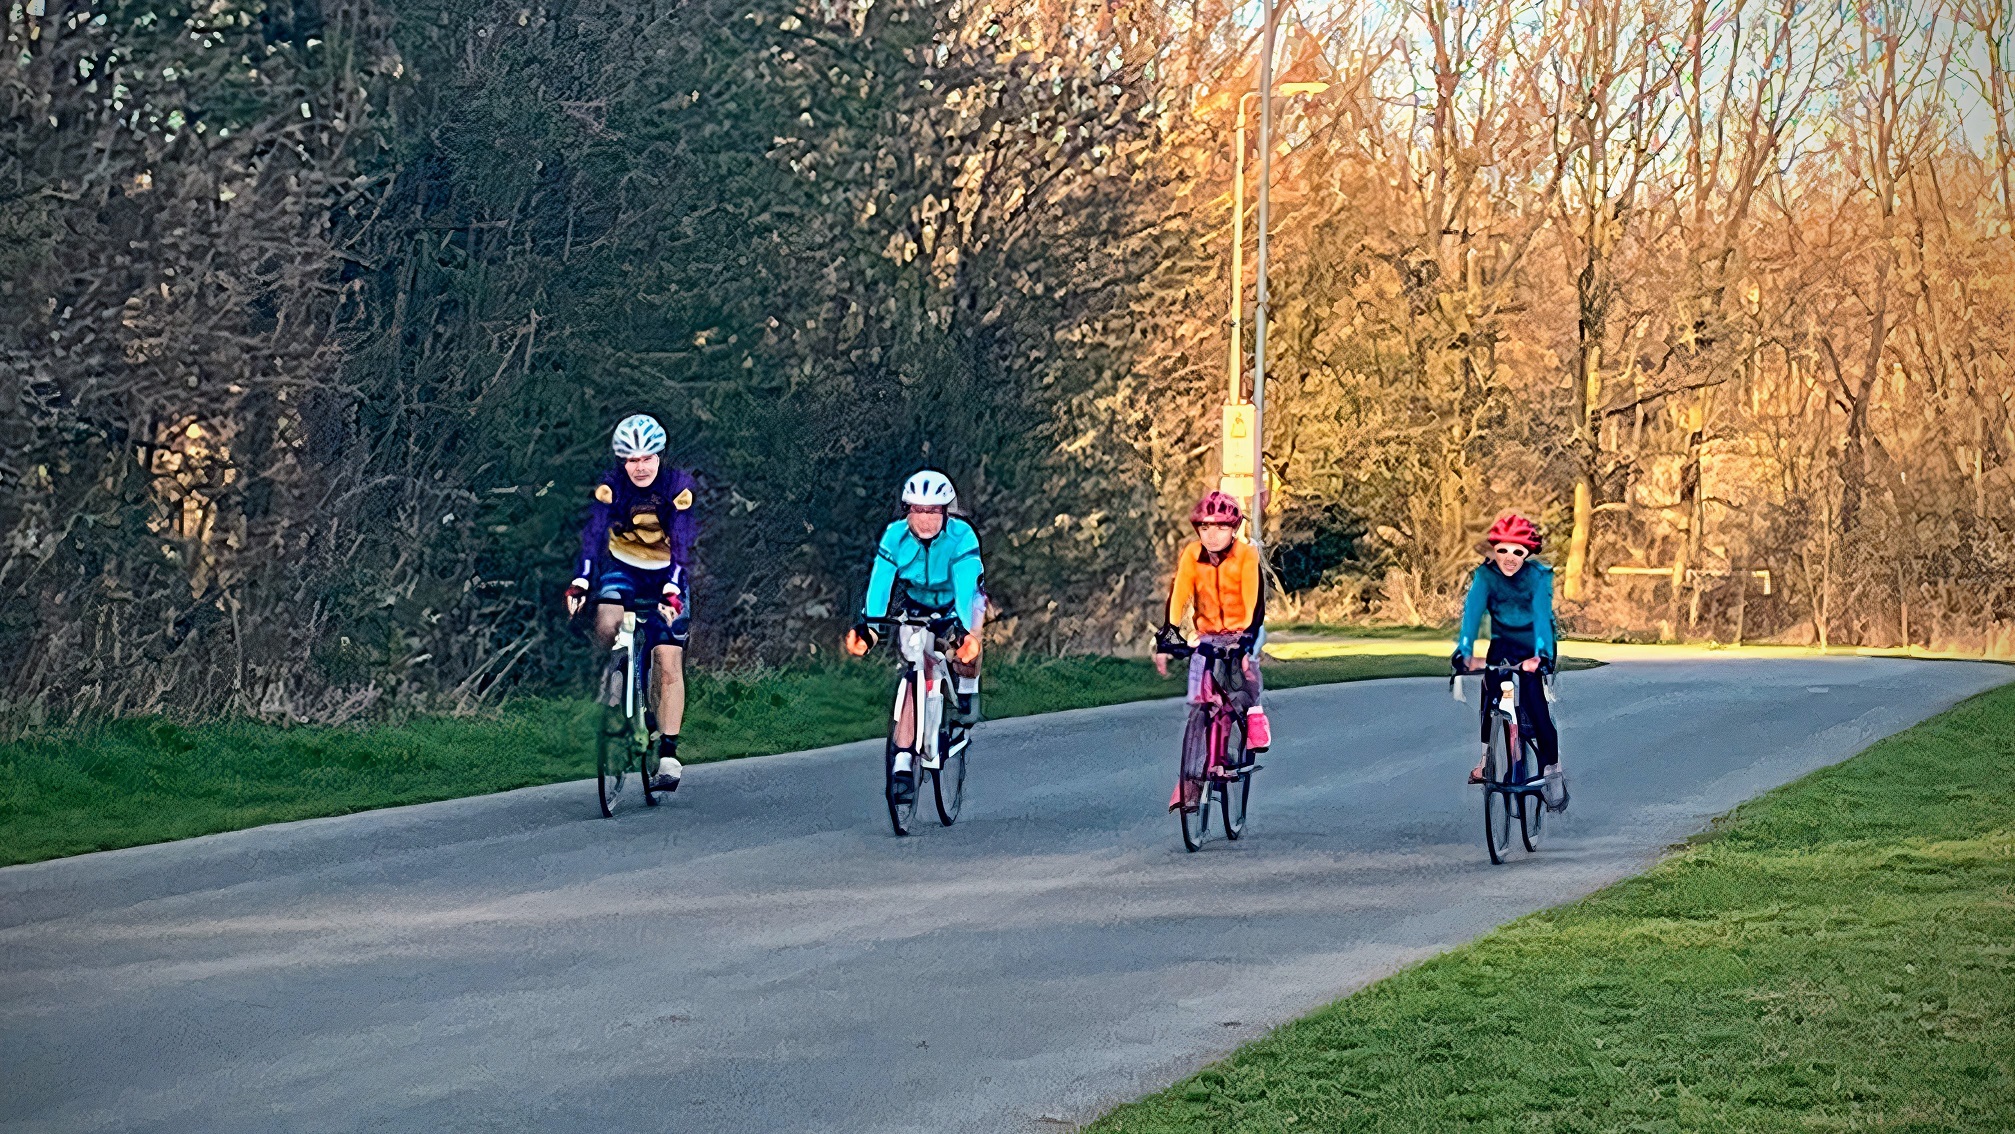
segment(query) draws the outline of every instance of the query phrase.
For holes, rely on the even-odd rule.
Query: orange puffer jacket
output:
[[[1261,593],[1258,554],[1249,543],[1237,539],[1215,563],[1198,540],[1192,540],[1179,552],[1176,573],[1168,605],[1168,624],[1179,627],[1186,612],[1193,608],[1195,629],[1200,634],[1242,633],[1252,626]]]

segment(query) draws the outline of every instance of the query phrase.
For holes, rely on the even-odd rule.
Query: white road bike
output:
[[[969,731],[955,722],[954,688],[947,651],[947,636],[959,626],[956,618],[907,612],[876,620],[893,631],[893,644],[902,663],[892,705],[890,734],[885,748],[885,792],[892,829],[898,837],[912,833],[918,803],[928,777],[941,825],[952,826],[961,812],[965,784]],[[915,727],[913,733],[912,779],[914,786],[907,799],[899,798],[896,781],[898,747],[894,737],[906,703],[910,706]]]

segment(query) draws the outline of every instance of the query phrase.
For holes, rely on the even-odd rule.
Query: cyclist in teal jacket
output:
[[[950,514],[957,501],[952,483],[942,473],[925,469],[908,478],[901,493],[906,516],[886,527],[878,546],[859,622],[846,634],[845,647],[853,656],[862,656],[879,640],[873,621],[887,616],[893,603],[912,613],[953,616],[957,623],[949,638],[956,643],[950,662],[956,688],[956,723],[969,728],[980,720],[978,700],[981,634],[986,608],[979,540],[970,523]],[[913,727],[907,706],[896,728],[897,762],[895,780],[899,796],[912,789]]]
[[[1492,630],[1486,666],[1515,666],[1519,671],[1519,702],[1524,717],[1520,728],[1534,739],[1542,769],[1554,785],[1561,785],[1557,732],[1545,693],[1545,676],[1554,670],[1557,658],[1557,638],[1552,606],[1553,576],[1551,568],[1533,558],[1542,544],[1536,527],[1523,516],[1507,513],[1495,522],[1484,539],[1490,550],[1486,561],[1475,568],[1466,600],[1453,664],[1462,672],[1478,668],[1472,657],[1483,614],[1490,614]],[[1469,783],[1483,782],[1483,760],[1469,775]],[[1565,801],[1564,787],[1547,798]]]

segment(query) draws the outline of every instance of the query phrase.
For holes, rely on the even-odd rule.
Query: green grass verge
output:
[[[2015,1128],[2015,748],[2015,685],[1983,695],[1840,764],[1749,803],[1653,871],[1560,909],[1534,915],[1285,1026],[1169,1090],[1116,1110],[1088,1129],[1095,1134],[1294,1131],[2007,1131]]]
[[[583,700],[521,699],[480,717],[430,718],[354,727],[286,727],[247,721],[190,726],[159,719],[127,720],[0,745],[0,866],[169,840],[270,823],[487,793],[593,775],[594,706]],[[892,670],[870,661],[740,674],[693,673],[681,757],[698,762],[810,748],[878,736],[884,731]],[[1145,659],[1076,657],[988,663],[985,712],[997,718],[1171,696],[1181,693],[1179,678],[1159,678]],[[1267,663],[1268,681],[1277,688],[1366,678],[1439,674],[1447,663],[1429,656],[1378,656]]]
[[[1269,634],[1287,634],[1364,639],[1386,639],[1408,641],[1442,641],[1455,638],[1457,629],[1456,625],[1436,626],[1432,625],[1324,623],[1318,622],[1269,624]]]

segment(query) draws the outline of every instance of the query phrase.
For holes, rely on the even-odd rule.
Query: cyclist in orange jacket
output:
[[[1243,653],[1244,690],[1232,691],[1234,705],[1246,711],[1246,754],[1262,752],[1270,746],[1270,726],[1260,702],[1263,685],[1255,653],[1264,624],[1264,600],[1258,552],[1251,543],[1239,538],[1236,531],[1243,518],[1237,499],[1221,491],[1211,491],[1194,507],[1190,519],[1198,537],[1180,550],[1164,623],[1158,635],[1155,657],[1157,672],[1166,676],[1169,657],[1185,643],[1178,627],[1188,615],[1201,642],[1221,648],[1235,647]],[[1207,661],[1201,654],[1191,654],[1187,693],[1191,703],[1199,702]]]

